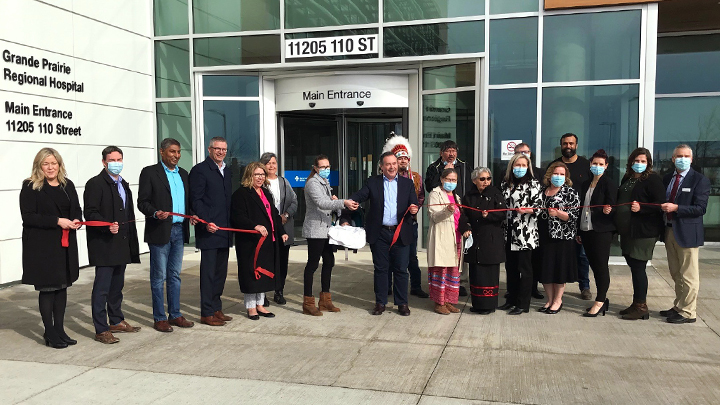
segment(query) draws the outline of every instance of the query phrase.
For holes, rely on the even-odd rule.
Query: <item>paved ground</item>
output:
[[[134,404],[236,403],[313,404],[446,404],[455,405],[493,403],[550,404],[607,403],[671,403],[720,404],[720,248],[708,248],[701,250],[702,282],[698,323],[687,325],[670,325],[656,313],[671,306],[673,294],[662,247],[656,249],[655,267],[648,270],[650,282],[649,303],[653,315],[649,321],[623,321],[616,316],[631,300],[630,270],[623,266],[612,266],[611,311],[606,317],[586,318],[580,317],[588,303],[579,299],[575,285],[569,286],[563,311],[553,317],[533,311],[515,318],[499,312],[486,317],[470,313],[466,302],[461,314],[446,316],[434,314],[430,300],[411,297],[411,317],[400,317],[393,308],[380,317],[369,314],[373,303],[371,260],[368,253],[351,254],[347,263],[339,252],[333,280],[333,298],[343,312],[317,318],[301,315],[302,273],[306,251],[301,246],[291,251],[291,269],[287,288],[288,306],[270,306],[277,318],[249,321],[244,314],[233,262],[226,285],[225,312],[236,317],[225,328],[199,325],[199,255],[188,249],[184,262],[181,309],[197,326],[165,335],[153,330],[148,275],[148,256],[143,256],[143,264],[129,267],[125,289],[125,315],[129,322],[144,327],[140,334],[119,334],[120,344],[107,346],[93,341],[90,305],[93,269],[81,270],[81,279],[70,289],[66,329],[80,344],[60,351],[44,347],[35,291],[26,285],[0,289],[0,404],[81,404],[111,399]]]

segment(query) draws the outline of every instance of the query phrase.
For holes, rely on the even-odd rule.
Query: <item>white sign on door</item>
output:
[[[522,143],[522,140],[505,140],[501,142],[501,160],[505,161],[510,160],[515,153],[515,148],[518,144]]]

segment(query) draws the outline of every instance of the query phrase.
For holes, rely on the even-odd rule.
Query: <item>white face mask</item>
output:
[[[467,253],[474,243],[472,234],[470,234],[466,239],[464,245],[464,253]]]

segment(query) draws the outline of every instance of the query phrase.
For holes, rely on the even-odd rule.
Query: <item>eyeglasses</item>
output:
[[[210,147],[210,149],[212,149],[218,152],[221,152],[226,153],[228,149],[224,148]]]
[[[254,173],[253,176],[259,178],[266,177],[266,174],[264,173]]]
[[[480,177],[476,178],[477,180],[482,181],[491,181],[491,177]]]

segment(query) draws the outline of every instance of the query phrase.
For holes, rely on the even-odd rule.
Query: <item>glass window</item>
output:
[[[317,27],[347,25],[375,23],[379,22],[378,7],[378,0],[316,0],[312,1],[298,0],[285,0],[285,28],[290,29],[294,28]]]
[[[537,82],[538,36],[538,21],[536,17],[526,18],[491,20],[490,25],[489,59],[490,67],[490,84],[524,83]]]
[[[611,178],[617,182],[625,172],[625,165],[628,155],[638,146],[639,85],[614,85],[612,86],[587,86],[548,88],[543,89],[542,122],[542,167],[547,167],[551,161],[560,157],[560,137],[564,134],[570,132],[578,136],[577,154],[588,158],[598,149],[603,148],[610,157],[608,170]]]
[[[519,13],[520,12],[538,12],[538,0],[490,0],[490,13],[493,14]]]
[[[623,79],[639,79],[640,53],[641,10],[561,15],[548,16],[544,18],[543,77],[544,82],[565,81]]]
[[[189,171],[193,165],[192,134],[191,104],[188,100],[187,102],[162,102],[156,103],[157,125],[157,132],[158,150],[163,139],[170,138],[176,139],[181,144],[181,156],[179,162],[179,166]]]
[[[426,168],[440,156],[440,145],[447,140],[453,140],[459,145],[459,158],[470,165],[474,165],[475,141],[474,137],[475,111],[475,92],[471,91],[423,95],[423,168]]]
[[[315,38],[335,37],[339,36],[360,35],[369,35],[378,34],[378,29],[356,29],[354,30],[322,31],[318,32],[293,33],[284,35],[286,39]],[[286,61],[301,61],[305,62],[312,61],[335,60],[358,59],[368,59],[377,58],[379,54],[344,55],[319,57],[297,58],[288,58],[289,53],[286,47]],[[374,48],[378,49],[379,45]]]
[[[703,220],[706,231],[706,240],[720,241],[720,97],[691,97],[687,98],[660,98],[656,100],[654,155],[654,165],[662,175],[674,169],[671,159],[674,148],[679,144],[688,144],[693,150],[693,162],[692,167],[707,176],[711,183],[711,193],[706,214]]]
[[[433,68],[427,68],[423,70],[423,90],[432,90],[472,86],[475,86],[475,76],[476,74],[475,63],[467,63],[463,64],[453,65]]]
[[[280,35],[260,35],[258,36],[229,37],[211,38],[202,38],[194,39],[194,66],[244,65],[267,63],[280,63]]]
[[[204,146],[209,144],[209,140],[213,137],[218,136],[224,137],[227,141],[227,152],[226,163],[230,168],[233,178],[233,191],[239,187],[245,166],[259,158],[260,124],[258,101],[241,101],[237,100],[219,101],[212,101],[204,100],[203,104]]]
[[[189,33],[188,14],[188,4],[187,0],[154,0],[154,31],[156,36],[177,35],[184,35]]]
[[[259,30],[272,30],[280,28],[280,0],[193,0],[194,33],[208,33],[233,32]]]
[[[156,94],[157,98],[182,97],[190,97],[190,73],[189,50],[189,40],[155,41],[155,52],[156,64],[155,68]]]
[[[257,76],[246,76],[234,75],[230,76],[220,75],[205,75],[203,78],[203,96],[230,97],[259,97],[259,80]]]
[[[385,0],[384,3],[384,21],[388,22],[399,21],[406,21],[457,17],[483,15],[485,14],[485,1],[483,0]]]
[[[531,151],[531,157],[534,167],[538,167],[540,162],[535,162],[536,152],[537,104],[537,91],[534,87],[527,89],[505,89],[489,91],[488,120],[489,136],[488,157],[489,167],[492,171],[493,184],[499,187],[506,170],[509,159],[503,161],[502,154],[503,141],[519,141],[529,144]]]
[[[384,51],[385,57],[412,56],[484,52],[484,21],[470,21],[466,22],[390,27],[384,29]]]
[[[720,43],[720,34],[698,35],[674,37],[658,37],[656,94],[710,92],[716,92],[720,91]]]

